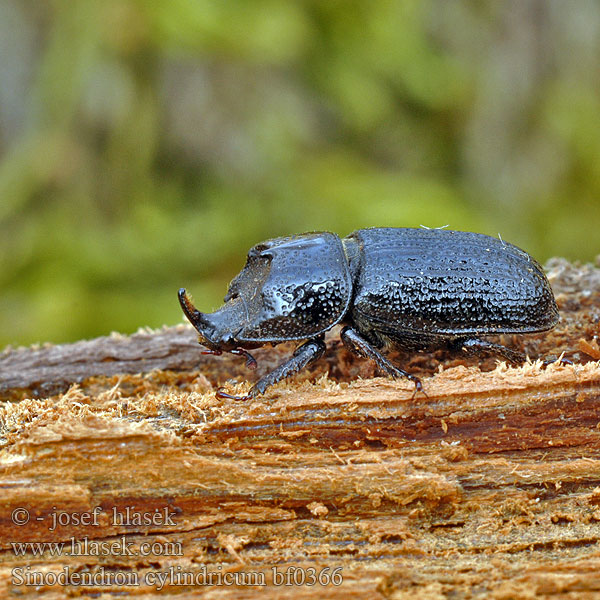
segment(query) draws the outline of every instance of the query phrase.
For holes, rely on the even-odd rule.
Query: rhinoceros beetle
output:
[[[504,333],[533,333],[551,329],[558,322],[558,311],[552,291],[540,265],[528,254],[514,245],[483,234],[442,229],[372,228],[357,230],[343,239],[330,232],[315,232],[272,239],[254,246],[248,253],[246,265],[231,283],[222,308],[211,314],[202,313],[194,307],[184,288],[179,290],[179,301],[186,316],[199,333],[199,341],[213,354],[228,352],[245,356],[249,368],[257,365],[249,350],[268,343],[273,344],[294,340],[304,340],[289,360],[261,378],[245,397],[232,396],[219,389],[219,397],[249,399],[265,392],[268,387],[303,368],[325,352],[324,333],[337,324],[343,324],[341,339],[347,348],[358,355],[374,360],[380,369],[394,378],[405,377],[415,383],[415,392],[423,390],[420,379],[392,364],[380,351],[387,346],[413,350],[424,350],[444,346],[473,353],[495,353],[513,362],[522,362],[526,356],[510,348],[485,340],[482,336]]]

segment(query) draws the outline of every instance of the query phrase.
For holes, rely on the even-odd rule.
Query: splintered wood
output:
[[[495,360],[445,355],[396,356],[399,363],[421,378],[427,395],[415,394],[413,383],[379,377],[368,362],[355,358],[329,337],[327,356],[311,369],[248,403],[215,399],[214,389],[223,383],[238,393],[284,358],[291,346],[259,349],[259,373],[247,373],[239,357],[202,357],[190,328],[181,326],[127,337],[114,336],[71,345],[9,350],[0,355],[1,434],[0,587],[3,597],[61,598],[83,596],[149,598],[164,595],[219,598],[411,598],[591,598],[600,596],[600,352],[600,269],[550,262],[549,272],[563,320],[552,333],[502,340],[536,357],[565,355],[573,364],[531,362],[514,368]]]

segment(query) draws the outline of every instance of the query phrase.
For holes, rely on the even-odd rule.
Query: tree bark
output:
[[[413,383],[378,377],[372,365],[351,355],[330,336],[327,356],[305,372],[249,402],[215,399],[214,388],[222,384],[239,393],[249,385],[228,380],[254,380],[291,353],[291,345],[258,349],[259,370],[248,373],[241,358],[202,356],[191,329],[183,326],[58,346],[9,350],[0,355],[1,426],[0,527],[0,588],[5,596],[56,598],[101,593],[147,598],[169,594],[223,598],[429,598],[590,598],[600,591],[600,413],[597,407],[600,396],[600,269],[550,262],[550,277],[561,312],[561,322],[552,333],[503,340],[535,357],[565,354],[573,365],[530,363],[514,368],[490,359],[433,354],[395,357],[404,368],[422,378],[426,395],[414,395]]]

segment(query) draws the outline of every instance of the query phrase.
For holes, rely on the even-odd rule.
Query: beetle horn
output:
[[[202,335],[203,335],[202,331],[211,326],[204,314],[197,310],[193,304],[185,288],[180,288],[178,292],[178,296],[180,304],[185,315],[190,322],[197,330]]]

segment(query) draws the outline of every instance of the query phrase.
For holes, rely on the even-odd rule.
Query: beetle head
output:
[[[235,333],[240,327],[243,317],[244,310],[241,302],[228,302],[219,310],[210,314],[203,313],[197,310],[193,304],[185,289],[181,288],[178,293],[179,300],[184,313],[190,322],[198,332],[200,343],[214,350],[229,350],[239,345],[235,339]]]
[[[180,290],[179,297],[184,313],[200,334],[200,342],[212,349],[227,350],[235,347],[252,348],[264,343],[306,339],[319,335],[340,321],[347,311],[351,296],[352,286],[349,268],[340,239],[334,234],[324,232],[277,238],[254,246],[248,253],[246,265],[231,283],[222,308],[211,314],[201,313],[195,309],[184,290]]]

